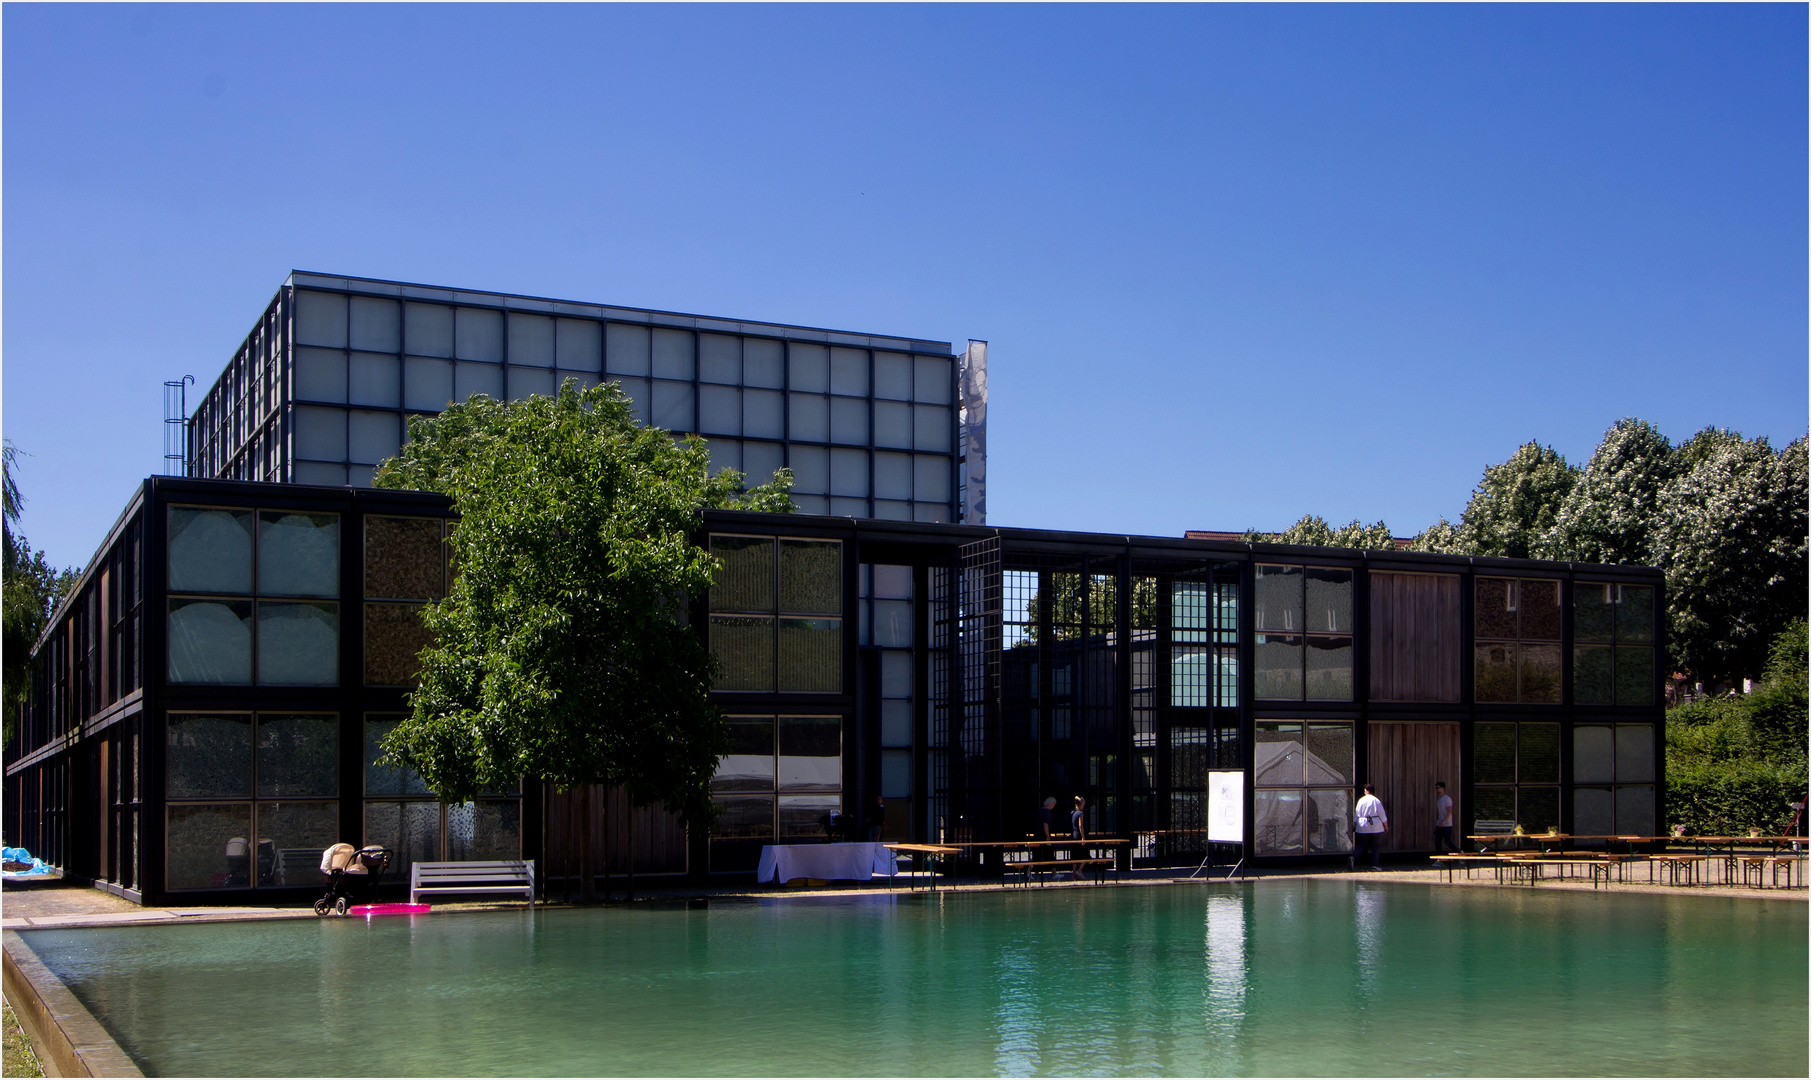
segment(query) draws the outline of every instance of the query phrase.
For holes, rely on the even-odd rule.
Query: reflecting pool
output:
[[[1799,901],[1425,886],[1371,881],[1318,881],[714,902],[708,907],[519,911],[362,920],[280,921],[23,933],[148,1073],[192,1075],[1131,1074],[1216,1075],[1807,1075],[1807,904]]]

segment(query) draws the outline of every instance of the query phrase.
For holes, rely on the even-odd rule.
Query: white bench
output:
[[[496,861],[418,862],[411,864],[410,903],[420,903],[423,895],[436,895],[446,893],[471,894],[507,894],[525,896],[533,908],[534,904],[535,873],[533,860],[500,860]]]

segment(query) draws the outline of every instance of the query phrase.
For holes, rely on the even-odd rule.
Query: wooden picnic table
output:
[[[960,849],[955,846],[944,844],[887,843],[883,846],[896,853],[926,856],[931,865],[930,876],[930,887],[934,892],[937,886],[936,879],[939,859],[961,854]]]

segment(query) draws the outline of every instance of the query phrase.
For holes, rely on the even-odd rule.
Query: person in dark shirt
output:
[[[885,822],[885,809],[883,796],[877,794],[864,820],[868,843],[880,842]]]
[[[1037,813],[1037,820],[1041,834],[1041,840],[1051,840],[1051,830],[1052,818],[1057,800],[1053,797],[1046,797]]]
[[[1072,838],[1078,840],[1086,840],[1084,820],[1085,800],[1080,796],[1075,796],[1074,801],[1074,809],[1070,815]]]

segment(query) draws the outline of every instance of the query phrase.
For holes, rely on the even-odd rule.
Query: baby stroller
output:
[[[380,846],[369,846],[359,849],[345,843],[338,843],[324,851],[320,869],[328,880],[328,892],[313,905],[316,915],[325,916],[330,912],[341,915],[346,914],[355,893],[362,897],[375,890],[392,858],[393,852]]]

